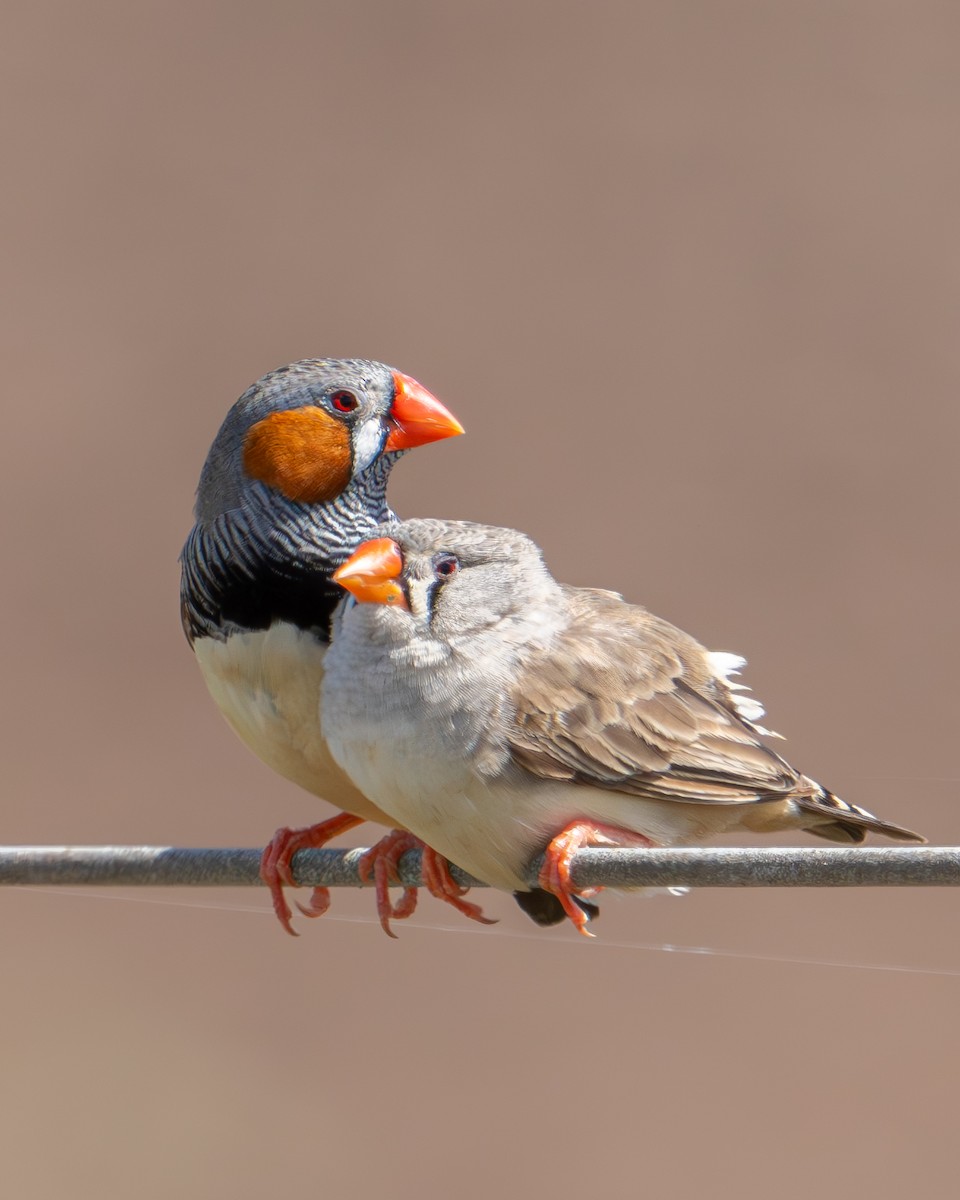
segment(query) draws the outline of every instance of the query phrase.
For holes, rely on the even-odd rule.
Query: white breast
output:
[[[398,824],[404,825],[440,853],[489,885],[510,891],[527,886],[526,875],[533,860],[561,830],[574,821],[591,821],[643,836],[658,847],[695,843],[739,827],[756,806],[683,804],[640,798],[579,784],[522,778],[524,772],[510,772],[495,779],[485,779],[460,763],[409,754],[401,743],[382,739],[375,743],[350,742],[346,763],[357,782],[369,777],[372,793]],[[629,838],[614,838],[610,844],[629,844]]]
[[[233,730],[260,759],[281,775],[337,807],[366,819],[389,825],[394,823],[364,797],[331,758],[322,730],[321,697],[326,646],[313,635],[290,624],[277,622],[267,630],[234,634],[224,641],[204,637],[195,641],[194,650],[209,691]]]

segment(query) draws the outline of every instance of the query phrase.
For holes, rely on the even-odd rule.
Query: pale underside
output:
[[[483,778],[464,761],[441,760],[413,735],[409,737],[395,735],[352,739],[344,748],[344,764],[361,787],[368,787],[393,817],[393,823],[407,825],[437,851],[489,885],[509,890],[527,889],[529,864],[561,829],[574,820],[593,821],[637,833],[660,846],[685,845],[731,831],[769,832],[798,827],[797,807],[788,799],[758,802],[697,804],[645,798],[580,783],[535,779],[525,772],[519,784],[514,768],[495,778]]]
[[[755,717],[763,712],[758,702],[731,689],[728,676],[743,664],[736,656],[707,653],[687,636],[608,594],[574,592],[568,604],[627,611],[639,628],[636,654],[624,645],[631,626],[614,638],[608,621],[572,649],[563,641],[569,607],[529,604],[518,621],[508,618],[446,641],[409,634],[415,616],[373,605],[348,606],[334,626],[334,644],[327,662],[328,736],[336,758],[359,787],[385,811],[443,855],[488,884],[508,890],[527,889],[530,863],[566,825],[579,820],[610,826],[662,846],[690,844],[736,830],[767,832],[816,824],[816,819],[799,812],[795,797],[813,795],[818,787],[760,744],[741,707]],[[698,687],[679,688],[689,674]]]
[[[396,824],[362,794],[331,757],[322,733],[321,696],[326,646],[311,633],[284,622],[276,622],[267,630],[233,634],[224,641],[202,637],[194,643],[197,660],[211,695],[237,736],[266,764],[277,773],[335,807],[389,827]]]

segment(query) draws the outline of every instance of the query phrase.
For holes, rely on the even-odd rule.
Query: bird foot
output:
[[[496,919],[486,918],[478,905],[461,899],[470,890],[456,883],[450,872],[448,861],[429,846],[424,845],[422,853],[422,874],[424,885],[433,896],[449,904],[466,917],[483,924],[490,925],[497,923]]]
[[[589,937],[596,936],[586,927],[590,916],[577,902],[577,898],[583,899],[596,895],[600,889],[593,888],[576,891],[571,887],[571,867],[573,857],[580,848],[587,846],[636,846],[653,847],[653,841],[637,833],[590,821],[573,821],[551,840],[544,853],[544,862],[539,875],[540,887],[556,896],[565,913],[580,933]]]
[[[396,938],[390,927],[390,919],[406,919],[415,911],[417,900],[417,888],[405,886],[401,897],[395,905],[390,902],[389,885],[400,883],[398,866],[400,858],[409,850],[420,847],[424,844],[412,834],[401,830],[393,830],[364,853],[358,861],[358,873],[363,882],[369,882],[372,874],[374,880],[377,910],[381,926],[388,936]]]
[[[311,826],[298,829],[280,828],[262,852],[259,877],[270,890],[274,911],[283,928],[292,936],[298,936],[291,923],[292,911],[286,900],[283,890],[284,886],[296,886],[292,871],[292,857],[301,849],[322,847],[330,840],[362,823],[362,819],[345,812],[337,816]],[[329,888],[315,887],[307,904],[296,903],[299,911],[308,917],[319,917],[328,909],[330,902]]]
[[[395,937],[390,926],[390,920],[408,918],[415,909],[417,901],[417,888],[405,886],[403,895],[395,905],[390,902],[388,886],[399,884],[399,859],[410,849],[421,849],[423,886],[436,898],[448,903],[469,918],[485,924],[494,924],[492,920],[485,918],[479,906],[462,899],[468,889],[461,887],[451,876],[446,859],[413,835],[405,831],[394,830],[368,850],[359,860],[358,873],[366,883],[372,875],[375,884],[377,909],[381,925],[388,936]]]

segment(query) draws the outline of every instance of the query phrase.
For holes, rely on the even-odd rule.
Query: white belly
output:
[[[258,757],[279,774],[340,809],[389,826],[394,823],[363,796],[331,758],[322,730],[321,694],[326,646],[309,633],[280,621],[267,630],[232,635],[225,641],[202,637],[193,644],[196,656],[210,693],[233,730]]]
[[[510,770],[488,779],[472,769],[467,759],[442,754],[438,739],[423,738],[423,729],[395,718],[391,726],[380,725],[379,736],[363,736],[354,725],[352,734],[332,729],[337,753],[350,775],[390,815],[394,824],[406,827],[444,856],[487,884],[510,891],[528,887],[527,873],[532,860],[569,824],[578,820],[592,821],[642,835],[658,846],[690,844],[741,826],[762,807],[749,804],[693,804],[645,799],[583,784],[541,780],[521,770]]]

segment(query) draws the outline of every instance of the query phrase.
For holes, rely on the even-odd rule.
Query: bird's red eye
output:
[[[435,559],[434,566],[435,573],[438,578],[443,580],[448,579],[457,573],[460,565],[458,558],[454,555],[450,554],[444,554],[439,556]]]
[[[331,395],[331,403],[335,410],[342,413],[349,413],[355,411],[359,405],[359,401],[355,394],[347,390],[338,390]]]

